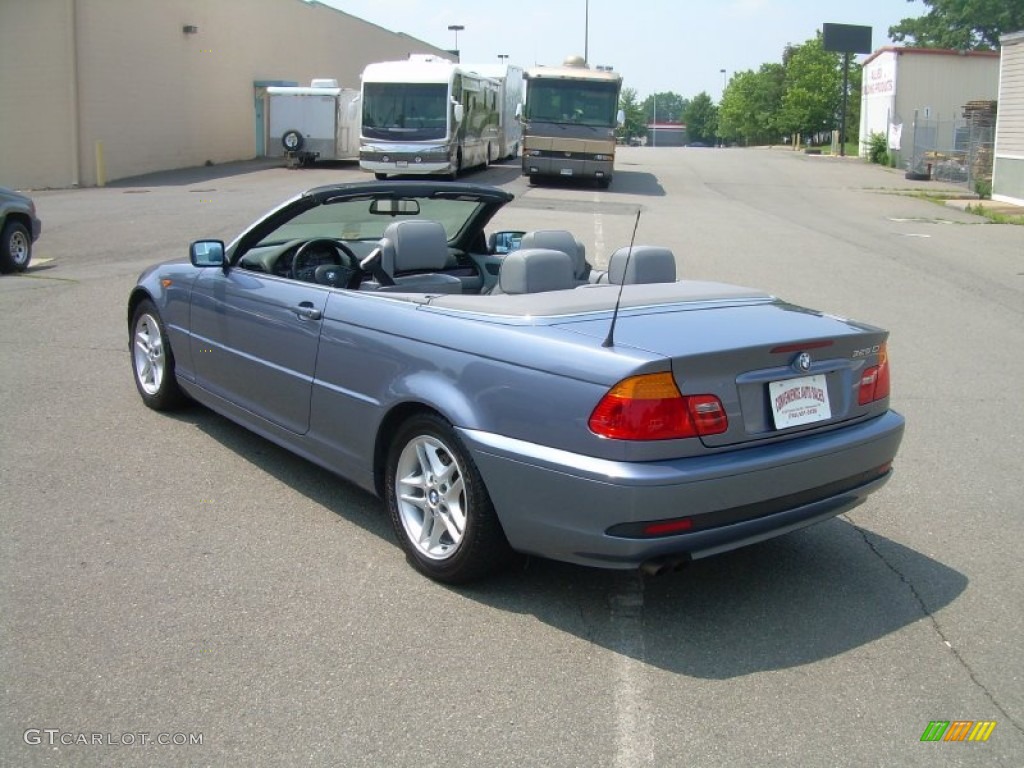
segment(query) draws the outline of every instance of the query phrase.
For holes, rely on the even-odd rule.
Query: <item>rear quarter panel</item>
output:
[[[326,309],[313,393],[310,435],[345,473],[352,471],[363,477],[371,470],[378,430],[388,411],[408,403],[420,403],[437,411],[455,426],[495,433],[575,452],[595,453],[598,441],[617,458],[622,458],[622,447],[595,437],[586,425],[594,406],[612,384],[636,369],[655,366],[668,371],[668,362],[658,355],[632,350],[608,351],[595,342],[542,325],[493,321],[476,316],[434,312],[426,306],[398,299],[340,291],[332,293]]]

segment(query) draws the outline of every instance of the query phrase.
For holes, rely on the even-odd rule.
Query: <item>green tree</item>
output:
[[[1024,0],[921,0],[929,9],[925,15],[917,18],[905,18],[898,24],[889,28],[888,35],[894,42],[906,42],[921,47],[944,48],[963,50],[981,50],[998,48],[1000,35],[1024,29]]]
[[[646,135],[646,129],[643,109],[638,100],[636,90],[625,86],[620,93],[619,108],[624,112],[625,124],[619,131],[621,136],[628,142],[632,138]]]
[[[647,97],[642,104],[646,122],[655,122],[655,116],[657,122],[682,122],[684,112],[688,102],[679,94],[672,92],[660,92]]]
[[[780,112],[785,79],[785,69],[781,63],[765,63],[756,73],[750,70],[735,74],[730,80],[723,94],[719,110],[719,134],[723,139],[743,142],[747,144],[776,143],[779,139],[778,118]]]
[[[706,92],[701,92],[690,101],[683,115],[687,128],[687,135],[689,140],[710,143],[714,143],[718,132],[718,109]]]
[[[815,38],[787,50],[785,70],[784,92],[777,125],[784,133],[810,135],[832,130],[836,125],[841,103],[842,74],[839,54],[823,50],[820,32]]]

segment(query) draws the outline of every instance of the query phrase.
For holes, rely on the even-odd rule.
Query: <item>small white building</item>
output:
[[[861,155],[865,155],[870,134],[880,133],[889,137],[890,151],[898,151],[897,164],[901,168],[911,156],[914,128],[935,134],[935,142],[952,146],[956,140],[955,134],[962,119],[962,107],[971,101],[997,99],[999,75],[999,52],[964,51],[936,49],[886,47],[873,52],[862,64],[862,86],[860,132]]]
[[[1001,36],[1001,61],[999,77],[999,90],[994,159],[992,198],[1000,201],[1024,205],[1024,30]]]

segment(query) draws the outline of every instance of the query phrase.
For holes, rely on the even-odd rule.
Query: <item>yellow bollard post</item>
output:
[[[104,159],[103,142],[99,140],[95,140],[95,159],[96,183],[98,187],[105,187],[106,181],[105,163]]]

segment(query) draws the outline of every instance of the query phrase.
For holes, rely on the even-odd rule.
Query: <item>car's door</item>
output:
[[[194,285],[191,302],[191,343],[197,383],[207,390],[292,432],[303,434],[308,431],[311,393],[322,321],[328,290],[321,286],[234,267],[225,274],[222,270],[205,270]]]

